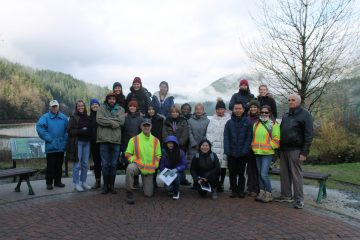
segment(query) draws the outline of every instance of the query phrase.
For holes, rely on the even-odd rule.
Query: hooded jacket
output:
[[[169,92],[167,93],[165,98],[162,103],[160,100],[160,91],[158,91],[153,94],[151,104],[152,102],[152,104],[156,110],[156,112],[166,117],[168,117],[170,108],[174,105],[174,96],[170,93]]]
[[[147,111],[148,107],[151,102],[151,94],[147,89],[142,87],[138,90],[136,91],[132,86],[130,89],[130,93],[127,95],[126,100],[127,105],[131,100],[135,100],[138,102],[139,106],[139,111],[143,114],[145,114]],[[128,109],[128,106],[125,108]]]
[[[219,160],[216,154],[212,152],[211,153],[211,148],[208,153],[202,153],[200,150],[197,158],[196,154],[192,159],[190,171],[193,179],[197,181],[200,177],[204,178],[207,178],[212,175],[218,175],[220,171],[220,165]],[[210,157],[212,153],[213,157]]]
[[[181,157],[180,158],[180,162],[175,166],[172,165],[168,158],[166,149],[164,148],[162,151],[162,156],[160,162],[160,171],[164,170],[165,168],[172,169],[176,168],[178,172],[182,172],[185,171],[187,165],[186,156],[183,150],[180,149],[180,153]],[[177,138],[174,136],[169,136],[164,140],[164,144],[168,143],[169,142],[173,142],[175,146],[176,145],[179,146],[179,144]]]
[[[249,107],[248,105],[251,100],[255,98],[253,94],[251,94],[250,90],[248,87],[248,91],[244,92],[240,90],[232,96],[229,105],[229,110],[233,111],[234,104],[237,102],[241,102],[245,104],[246,111],[246,113]]]
[[[224,113],[226,114],[222,117],[220,117],[215,114],[214,115],[210,120],[206,133],[206,138],[211,142],[212,146],[212,151],[218,156],[222,168],[227,168],[227,162],[225,158],[224,160],[224,131],[226,123],[230,118],[232,116],[228,113]]]

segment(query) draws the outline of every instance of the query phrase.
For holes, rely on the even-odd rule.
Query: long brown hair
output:
[[[79,103],[83,103],[84,107],[84,115],[87,115],[87,110],[85,102],[82,100],[77,100],[75,104],[75,112],[78,113],[79,113],[77,109]]]

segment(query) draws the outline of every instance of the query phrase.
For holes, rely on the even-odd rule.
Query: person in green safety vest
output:
[[[143,185],[144,195],[149,197],[153,196],[154,190],[153,175],[158,167],[161,156],[161,145],[159,140],[151,134],[151,126],[152,128],[151,119],[145,118],[140,125],[142,132],[134,137],[130,139],[127,148],[125,152],[125,157],[128,159],[129,163],[126,170],[126,180],[125,182],[127,194],[126,201],[130,204],[134,204],[135,202],[132,189],[133,189],[134,179],[133,181],[134,176],[141,175]]]

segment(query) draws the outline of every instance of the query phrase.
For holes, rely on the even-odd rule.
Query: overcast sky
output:
[[[72,1],[2,0],[0,10],[0,56],[35,68],[46,69],[68,73],[81,80],[105,86],[112,87],[113,82],[120,81],[123,85],[126,94],[134,76],[142,77],[144,86],[152,91],[157,90],[160,81],[168,81],[172,92],[195,92],[221,77],[234,73],[247,72],[249,62],[240,46],[240,39],[252,38],[254,26],[249,14],[256,11],[256,1],[248,0],[150,0],[115,1],[94,0]]]

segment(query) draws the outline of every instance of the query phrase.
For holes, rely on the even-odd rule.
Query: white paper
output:
[[[206,191],[211,192],[211,187],[209,183],[204,181],[200,181],[200,186],[202,190]]]
[[[171,170],[167,168],[166,168],[160,173],[159,178],[162,181],[168,186],[176,179],[177,175],[176,173],[174,174],[170,174],[171,172]]]

